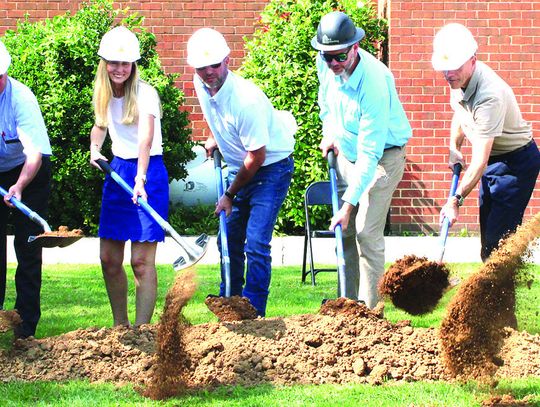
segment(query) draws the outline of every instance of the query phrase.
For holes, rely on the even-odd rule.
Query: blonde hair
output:
[[[107,70],[107,60],[101,59],[98,66],[94,82],[93,103],[95,115],[95,124],[99,127],[104,128],[108,127],[108,109],[109,103],[113,95],[113,91],[110,79]],[[133,62],[131,74],[124,84],[124,98],[122,124],[135,124],[138,120],[138,114],[137,95],[139,76],[136,62]]]

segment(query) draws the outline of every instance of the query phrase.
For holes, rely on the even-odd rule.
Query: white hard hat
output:
[[[134,62],[141,58],[140,54],[139,43],[137,36],[124,26],[118,26],[107,32],[101,40],[98,55],[107,61]]]
[[[195,68],[199,68],[210,65],[216,64],[222,61],[230,54],[230,50],[225,39],[222,34],[215,30],[208,28],[201,28],[192,35],[188,41],[187,48],[187,60],[188,64]]]
[[[0,41],[0,75],[6,73],[10,65],[11,61],[11,57],[7,49],[3,43],[4,42]]]
[[[445,71],[458,69],[470,58],[475,54],[478,48],[478,44],[469,30],[461,24],[457,23],[450,23],[441,28],[434,38],[433,47],[432,63],[433,67],[436,71]]]

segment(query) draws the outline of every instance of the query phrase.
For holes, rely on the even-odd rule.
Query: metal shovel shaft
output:
[[[38,224],[43,228],[45,232],[51,232],[51,229],[47,222],[38,214],[23,203],[23,202],[12,196],[9,201],[11,203],[19,210],[22,212],[33,221]],[[0,194],[3,196],[7,195],[8,193],[4,188],[0,187]]]
[[[230,259],[228,247],[228,242],[226,220],[226,215],[224,210],[222,210],[219,215],[219,223],[220,233],[222,262],[225,282],[225,297],[231,297],[231,282]],[[214,163],[216,175],[216,184],[218,196],[218,200],[223,195],[225,189],[221,165],[221,155],[218,149],[216,148],[213,153]]]
[[[179,269],[191,266],[192,265],[202,258],[206,251],[207,239],[197,248],[192,247],[185,239],[181,237],[163,217],[144,200],[140,197],[138,197],[137,202],[162,228],[162,229],[178,243],[188,256],[189,262],[182,258],[177,260],[175,263],[175,269]],[[133,195],[133,190],[110,166],[106,161],[100,159],[95,161],[102,170],[109,174],[128,194]]]
[[[340,297],[346,297],[346,287],[345,264],[343,244],[342,224],[338,224],[335,228],[337,262],[337,266],[339,279],[339,293]],[[332,211],[334,216],[339,210],[338,192],[337,185],[337,180],[335,166],[336,165],[335,158],[335,154],[333,150],[329,150],[327,154],[329,169],[329,174],[331,187]]]
[[[439,263],[442,262],[444,256],[446,243],[449,229],[450,225],[449,219],[445,217],[442,224],[440,232],[440,250]],[[453,169],[453,174],[449,197],[453,196],[456,192],[457,187],[462,166],[460,163],[455,163]]]

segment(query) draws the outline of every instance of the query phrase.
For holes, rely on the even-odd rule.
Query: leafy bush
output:
[[[318,82],[315,63],[316,52],[310,44],[322,16],[333,10],[341,10],[350,16],[356,24],[365,30],[367,36],[361,43],[361,47],[376,55],[378,46],[386,37],[386,21],[377,18],[375,9],[369,5],[358,7],[358,1],[302,0],[271,0],[262,13],[258,24],[258,28],[252,39],[246,42],[247,54],[239,73],[257,83],[273,102],[276,108],[292,111],[299,125],[299,129],[296,135],[295,160],[295,173],[289,192],[279,216],[277,227],[283,233],[298,233],[302,231],[304,223],[303,204],[303,194],[307,186],[314,181],[328,179],[327,165],[323,160],[318,146],[321,138],[321,127],[317,102]],[[327,215],[320,212],[314,216],[318,221],[318,228],[327,225]]]
[[[161,68],[158,55],[155,50],[156,42],[154,35],[142,27],[142,17],[121,9],[113,10],[113,2],[108,0],[97,0],[82,6],[73,16],[69,13],[42,21],[32,23],[27,20],[18,23],[16,30],[7,30],[3,40],[12,57],[12,64],[8,74],[30,87],[38,99],[47,127],[53,150],[53,178],[49,217],[51,226],[65,225],[82,228],[88,233],[96,232],[99,213],[103,174],[89,165],[89,134],[94,121],[92,102],[93,81],[99,59],[97,51],[102,36],[115,25],[122,24],[136,32],[141,45],[141,58],[138,62],[142,78],[146,80],[156,88],[161,98],[163,113],[162,125],[164,156],[170,179],[179,179],[187,176],[183,165],[193,157],[187,113],[178,110],[183,101],[183,93],[173,85],[175,76],[165,74]],[[111,157],[110,146],[105,146],[104,155]]]
[[[209,235],[217,235],[219,227],[219,218],[214,215],[215,206],[213,205],[186,206],[179,204],[171,206],[169,214],[169,222],[174,229],[180,234],[185,235],[200,235],[201,233],[205,233]]]

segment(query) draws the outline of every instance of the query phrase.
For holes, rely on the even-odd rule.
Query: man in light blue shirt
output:
[[[330,230],[341,224],[344,231],[344,251],[346,267],[346,297],[364,302],[370,308],[374,308],[379,299],[377,285],[384,272],[384,227],[392,196],[403,174],[405,163],[405,146],[412,133],[410,125],[398,97],[393,76],[386,66],[360,47],[358,42],[366,35],[361,28],[357,28],[346,14],[336,11],[323,16],[311,44],[320,53],[317,57],[317,68],[320,86],[318,100],[323,128],[323,136],[320,146],[324,157],[331,148],[335,151],[337,158],[338,187],[342,202],[341,208],[331,221]]]
[[[42,249],[39,245],[28,243],[28,236],[42,234],[42,228],[17,210],[13,210],[13,205],[9,202],[12,196],[22,201],[42,217],[46,217],[48,209],[48,201],[50,190],[50,162],[51,148],[45,124],[36,97],[27,86],[8,76],[7,71],[11,62],[11,58],[4,44],[0,42],[0,184],[7,192],[0,206],[0,306],[3,307],[6,284],[6,239],[8,215],[12,212],[15,251],[18,263],[15,278],[17,296],[14,304],[23,322],[15,328],[15,338],[34,336],[40,316],[40,301]]]

